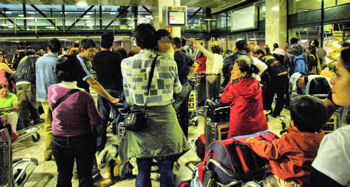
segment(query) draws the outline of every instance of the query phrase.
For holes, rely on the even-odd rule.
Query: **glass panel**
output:
[[[350,0],[337,0],[337,5],[345,4],[350,3]]]
[[[325,8],[329,7],[336,6],[336,1],[338,0],[324,0],[324,6]]]
[[[321,0],[307,0],[309,1],[303,0],[290,0],[288,1],[289,9],[289,14],[294,14],[308,11],[313,10],[321,9]]]

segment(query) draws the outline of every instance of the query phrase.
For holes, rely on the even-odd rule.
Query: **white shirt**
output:
[[[222,73],[223,61],[223,56],[219,54],[213,54],[214,58],[213,66],[212,69],[212,73],[215,74],[220,74]]]
[[[350,126],[346,126],[336,130],[332,133],[326,135],[323,139],[321,143],[318,151],[317,156],[312,164],[313,167],[322,173],[326,175],[334,180],[340,184],[345,186],[350,187]]]

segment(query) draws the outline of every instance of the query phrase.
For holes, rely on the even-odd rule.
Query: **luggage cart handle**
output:
[[[211,164],[212,164],[218,168],[222,171],[224,172],[224,174],[233,179],[234,177],[235,179],[235,174],[231,171],[230,171],[223,166],[222,165],[221,163],[213,159],[209,159],[207,162],[205,167],[209,170],[210,163]],[[228,184],[224,185],[221,186],[230,186],[238,184],[242,182],[241,180],[236,180]]]

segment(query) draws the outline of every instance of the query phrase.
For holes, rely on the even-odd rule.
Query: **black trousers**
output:
[[[175,96],[175,101],[174,105],[178,106],[177,105],[177,103],[182,103],[178,105],[180,106],[175,108],[177,114],[178,120],[183,132],[187,139],[188,135],[189,117],[188,109],[189,95],[187,97],[183,97]]]
[[[65,137],[53,136],[52,149],[53,154],[57,165],[58,171],[57,187],[71,187],[72,185],[71,183],[74,160],[76,160],[79,179],[79,187],[92,187],[93,183],[91,171],[92,171],[94,155],[96,150],[96,139],[91,135],[85,135],[87,136],[71,137]]]
[[[288,92],[289,80],[287,75],[283,75],[281,76],[280,76],[272,78],[270,83],[266,88],[264,96],[264,109],[267,110],[271,110],[271,107],[275,94],[277,94],[277,98],[275,107],[273,111],[273,117],[277,117],[281,112],[284,106],[285,102],[285,94],[286,96]]]

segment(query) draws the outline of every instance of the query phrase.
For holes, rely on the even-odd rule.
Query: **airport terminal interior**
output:
[[[0,0],[0,187],[22,186],[26,187],[107,186],[123,187],[134,186],[190,187],[243,186],[248,187],[271,186],[350,186],[349,131],[350,117],[348,96],[345,92],[350,91],[350,0],[71,0]],[[337,175],[328,164],[340,170]]]

